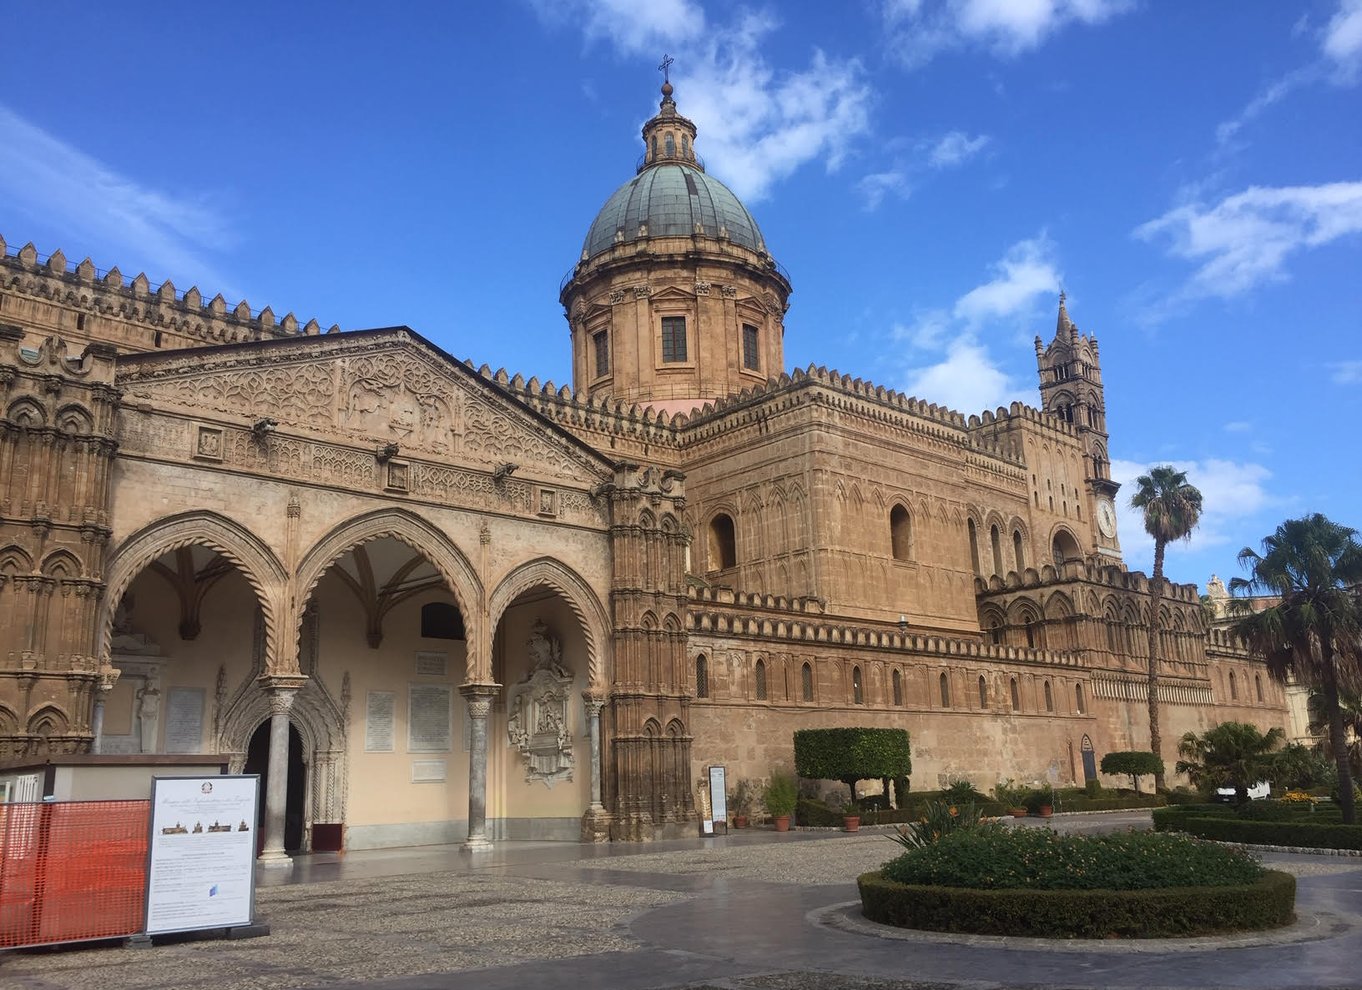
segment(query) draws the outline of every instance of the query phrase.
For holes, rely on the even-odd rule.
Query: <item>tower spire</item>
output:
[[[685,164],[703,171],[703,164],[692,149],[698,128],[692,121],[678,113],[673,95],[674,89],[669,79],[669,71],[675,59],[665,54],[657,69],[664,74],[658,113],[643,126],[645,153],[638,166],[639,173],[651,166],[662,163]]]

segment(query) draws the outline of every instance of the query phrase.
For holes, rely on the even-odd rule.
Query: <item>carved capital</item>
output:
[[[589,693],[583,693],[583,700],[584,708],[588,718],[594,718],[599,717],[606,703],[604,699]]]
[[[490,715],[492,700],[500,690],[500,685],[494,684],[475,684],[460,685],[459,691],[465,698],[467,703],[469,717],[476,719],[485,719]]]
[[[291,710],[298,691],[304,686],[309,678],[301,675],[267,675],[259,678],[257,682],[268,697],[271,715],[287,715]]]

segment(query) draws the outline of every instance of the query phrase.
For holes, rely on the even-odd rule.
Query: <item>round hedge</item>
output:
[[[947,932],[1063,938],[1126,938],[1179,937],[1273,928],[1294,921],[1295,877],[1278,871],[1265,871],[1257,881],[1243,885],[1166,888],[1125,891],[1082,889],[1038,890],[1014,889],[990,890],[894,883],[875,871],[858,877],[864,916],[870,920],[898,927]]]

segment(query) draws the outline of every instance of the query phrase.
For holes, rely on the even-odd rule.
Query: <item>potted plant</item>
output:
[[[847,786],[850,798],[844,818],[845,831],[859,831],[860,811],[855,792],[857,782],[864,779],[907,776],[911,773],[911,751],[909,734],[903,729],[854,728],[807,729],[797,730],[794,735],[795,771],[805,779],[838,780]]]
[[[778,771],[773,772],[763,792],[763,802],[772,819],[776,831],[782,832],[788,831],[790,824],[790,817],[794,811],[798,800],[798,791],[795,779],[787,773]]]
[[[1025,818],[1029,813],[1025,803],[1029,790],[1010,779],[994,786],[994,798],[1006,808],[1014,818]]]
[[[749,823],[749,818],[754,798],[754,788],[752,782],[746,779],[740,779],[737,784],[733,793],[729,798],[729,804],[732,814],[732,823],[734,828],[739,829],[746,828]]]
[[[1025,805],[1029,812],[1043,818],[1049,818],[1053,813],[1053,806],[1054,800],[1052,787],[1048,783],[1030,791],[1026,797]]]

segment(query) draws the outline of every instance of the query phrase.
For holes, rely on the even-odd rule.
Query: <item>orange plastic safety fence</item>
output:
[[[0,804],[0,948],[133,935],[143,930],[150,805],[149,800]]]

